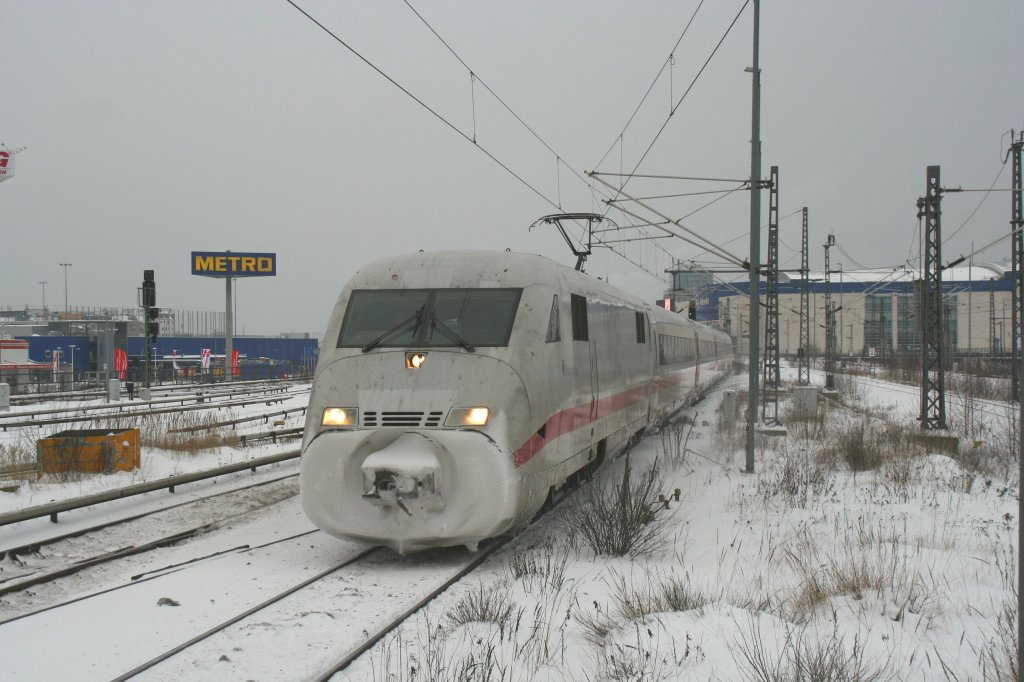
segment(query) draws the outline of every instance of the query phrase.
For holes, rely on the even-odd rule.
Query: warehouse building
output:
[[[822,355],[825,345],[825,293],[829,290],[837,310],[835,324],[837,351],[842,356],[880,357],[921,352],[919,271],[902,266],[888,270],[832,271],[828,285],[823,272],[810,272],[808,278],[810,355]],[[1012,347],[1008,340],[1011,330],[1011,276],[1009,264],[986,264],[950,268],[942,272],[943,314],[948,346],[956,356],[998,356],[1009,353]],[[709,272],[679,268],[671,270],[673,289],[665,295],[672,298],[675,310],[685,310],[693,301],[697,319],[720,327],[744,345],[749,333],[749,284],[747,280],[728,282],[715,281]],[[779,273],[779,345],[781,354],[795,356],[799,348],[801,279],[797,273]],[[761,282],[762,302],[765,284]]]

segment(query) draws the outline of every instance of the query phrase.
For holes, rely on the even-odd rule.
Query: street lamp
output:
[[[45,291],[45,287],[48,281],[38,281],[42,286],[42,304],[43,318],[46,319],[46,314]]]
[[[73,265],[69,262],[62,262],[58,264],[64,268],[64,282],[65,304],[65,313],[69,312],[68,311],[68,299],[67,276],[67,268]]]
[[[75,360],[74,360],[76,345],[74,344],[68,344],[71,351],[71,357],[72,379],[72,390],[74,390],[75,374]]]

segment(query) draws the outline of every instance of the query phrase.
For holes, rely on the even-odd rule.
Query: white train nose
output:
[[[439,480],[441,464],[436,444],[418,433],[405,433],[387,446],[370,454],[361,465],[363,477],[363,499],[374,505],[399,508],[411,517],[413,513],[407,501],[415,500],[417,507],[429,512],[437,512],[444,508],[444,501],[439,492]]]

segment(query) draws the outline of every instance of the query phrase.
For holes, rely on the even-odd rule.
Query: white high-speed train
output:
[[[540,256],[502,252],[423,252],[376,262],[361,269],[341,292],[329,321],[316,372],[305,426],[300,481],[301,501],[306,514],[318,527],[335,536],[390,546],[401,553],[436,546],[464,545],[473,550],[481,541],[528,523],[552,492],[614,454],[663,417],[690,402],[732,365],[733,353],[729,336],[647,303],[598,280]]]

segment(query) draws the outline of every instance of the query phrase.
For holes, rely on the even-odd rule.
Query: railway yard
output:
[[[811,434],[829,421],[859,425],[870,433],[869,422],[913,411],[914,390],[872,379],[851,377],[845,394],[821,408],[830,416],[790,425],[788,437],[763,437],[758,475],[738,474],[742,438],[722,430],[719,402],[733,376],[675,423],[644,439],[629,456],[634,471],[659,461],[657,485],[670,497],[656,544],[635,556],[607,556],[580,540],[572,509],[585,507],[593,489],[614,493],[626,460],[617,460],[522,533],[485,543],[477,554],[455,547],[405,555],[331,538],[311,525],[298,503],[298,442],[288,433],[300,426],[308,387],[301,384],[208,389],[199,403],[194,390],[156,394],[151,404],[103,405],[96,399],[18,405],[0,418],[7,445],[65,428],[152,423],[202,441],[203,447],[144,448],[142,469],[103,476],[11,475],[0,501],[0,648],[11,679],[642,679],[750,679],[765,665],[791,671],[794,658],[829,655],[883,677],[959,675],[961,679],[997,679],[1000,608],[1013,586],[1016,483],[967,468],[962,459],[921,451],[910,458],[902,488],[889,463],[861,473],[842,465],[825,474],[809,464],[815,439],[835,445],[835,436]],[[978,399],[971,407],[994,441],[1006,406]],[[156,487],[150,492],[75,509],[75,501],[110,488]],[[180,483],[180,479],[219,467],[216,477]],[[802,468],[802,483],[791,485],[786,468]],[[260,438],[271,426],[282,434],[275,440]],[[57,523],[51,523],[51,506],[63,503]],[[809,577],[822,594],[807,594]]]

